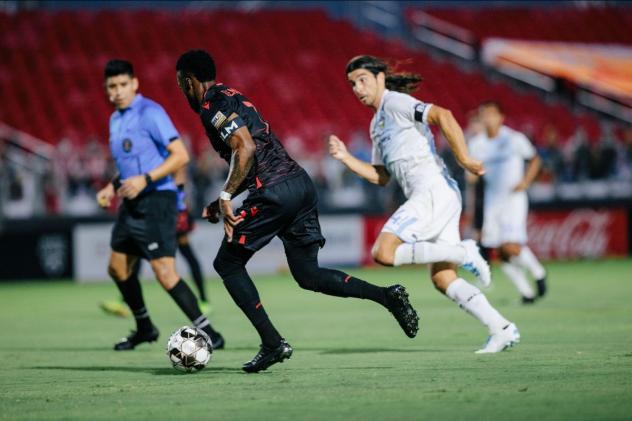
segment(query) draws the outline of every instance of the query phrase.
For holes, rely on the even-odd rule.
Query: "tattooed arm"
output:
[[[244,182],[254,163],[255,157],[256,145],[249,132],[246,127],[240,127],[232,133],[229,139],[229,144],[232,150],[229,172],[222,194],[227,193],[232,196],[238,193]],[[220,211],[224,218],[224,228],[229,242],[232,241],[233,227],[243,220],[243,216],[234,216],[230,199],[223,200],[220,196],[219,205]]]
[[[240,187],[245,180],[252,167],[254,162],[256,146],[255,143],[246,127],[241,127],[233,133],[229,143],[232,149],[232,153],[228,177],[222,190],[234,196],[237,194]]]

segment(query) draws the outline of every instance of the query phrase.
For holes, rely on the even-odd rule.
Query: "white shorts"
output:
[[[508,243],[526,244],[527,240],[527,225],[528,199],[526,194],[513,194],[502,200],[488,205],[484,207],[484,217],[481,238],[482,245],[486,247],[495,248],[503,244]]]
[[[406,243],[411,243],[423,241],[427,241],[448,244],[457,244],[461,241],[459,229],[459,223],[462,205],[460,193],[455,182],[452,187],[444,177],[438,177],[437,181],[428,187],[418,188],[412,195],[388,220],[382,230],[393,234]]]

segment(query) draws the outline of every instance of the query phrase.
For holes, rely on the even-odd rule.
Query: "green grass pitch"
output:
[[[214,307],[212,322],[226,337],[227,349],[215,352],[209,368],[195,374],[182,374],[171,368],[163,350],[170,332],[188,322],[156,282],[144,282],[146,301],[155,322],[161,330],[160,342],[125,353],[111,352],[111,345],[132,327],[132,321],[107,316],[96,306],[100,300],[117,296],[112,284],[78,285],[68,282],[0,283],[0,419],[181,419],[310,420],[509,419],[513,420],[632,419],[632,260],[610,260],[550,264],[550,296],[529,308],[519,304],[516,291],[497,269],[488,298],[505,316],[517,323],[522,335],[522,344],[502,354],[478,356],[472,352],[484,342],[487,333],[477,322],[432,288],[425,268],[351,270],[353,274],[385,286],[398,281],[406,285],[421,316],[421,333],[413,340],[407,338],[387,311],[370,302],[329,297],[301,290],[286,274],[255,279],[271,319],[296,350],[291,360],[256,375],[244,374],[239,367],[257,352],[258,337],[216,278],[207,282]]]

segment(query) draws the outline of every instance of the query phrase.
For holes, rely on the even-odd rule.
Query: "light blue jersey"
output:
[[[118,170],[121,180],[146,173],[162,164],[169,154],[167,147],[170,142],[177,139],[179,135],[167,113],[159,104],[137,93],[129,108],[122,110],[117,110],[112,114],[109,125],[110,131],[109,145]],[[177,190],[173,179],[170,175],[153,183],[144,190],[144,192],[155,190]]]

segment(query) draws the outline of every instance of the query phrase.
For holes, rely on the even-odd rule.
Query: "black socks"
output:
[[[171,296],[180,308],[194,325],[197,328],[201,329],[210,336],[214,336],[218,334],[211,326],[207,318],[201,312],[194,294],[185,282],[181,278],[172,289],[168,291]]]
[[[136,274],[133,274],[125,281],[120,282],[115,280],[115,283],[119,289],[125,301],[131,310],[135,318],[138,331],[146,331],[151,329],[152,325],[150,318],[145,306],[139,281]]]
[[[207,300],[204,284],[204,280],[198,260],[194,254],[189,244],[188,243],[183,245],[178,245],[179,250],[183,256],[187,261],[190,268],[191,274],[196,285],[199,295],[200,300],[206,302]]]

